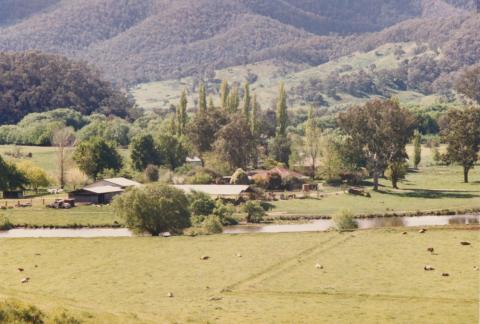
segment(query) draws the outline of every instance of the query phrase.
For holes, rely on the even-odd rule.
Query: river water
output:
[[[387,227],[408,227],[431,226],[460,225],[480,224],[480,214],[476,215],[433,216],[403,217],[393,217],[362,219],[357,220],[360,229],[367,229]],[[22,229],[20,228],[7,231],[0,231],[0,238],[89,238],[112,237],[130,237],[134,235],[127,229],[121,228],[92,229],[88,228],[80,229]],[[310,232],[326,231],[333,227],[333,222],[330,220],[315,220],[311,222],[302,224],[269,224],[228,226],[224,228],[224,234],[266,233]]]

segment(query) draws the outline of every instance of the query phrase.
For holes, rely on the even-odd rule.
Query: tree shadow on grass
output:
[[[435,199],[442,199],[446,198],[457,199],[463,199],[480,198],[480,194],[475,194],[468,191],[441,190],[417,189],[410,189],[407,191],[402,192],[384,191],[379,191],[379,193],[391,195],[404,198],[412,198]]]

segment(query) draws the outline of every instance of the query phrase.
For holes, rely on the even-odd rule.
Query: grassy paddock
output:
[[[404,236],[400,230],[373,230],[350,233],[313,233],[225,235],[194,237],[90,239],[14,239],[0,240],[0,252],[2,263],[0,270],[0,297],[17,299],[36,306],[46,312],[65,307],[69,313],[90,323],[160,323],[215,322],[336,323],[387,322],[410,323],[478,323],[479,273],[472,268],[480,265],[478,257],[479,231],[463,229],[433,229],[422,235],[412,229]],[[435,271],[423,271],[426,264],[434,266]],[[20,279],[27,276],[31,278],[29,283],[21,284]],[[461,246],[460,241],[470,241],[472,246]],[[435,255],[426,251],[428,247],[435,247]],[[17,267],[25,268],[25,272],[19,273]],[[206,254],[210,260],[200,260]],[[443,272],[449,273],[449,277],[442,277]],[[323,269],[316,268],[316,264],[322,265]]]
[[[380,192],[371,192],[372,198],[361,197],[346,194],[328,195],[321,199],[313,199],[316,195],[312,194],[312,199],[279,201],[274,203],[275,207],[270,216],[274,219],[276,217],[297,215],[302,216],[330,216],[336,213],[340,209],[351,209],[354,214],[377,214],[412,213],[419,211],[452,210],[460,210],[480,207],[480,174],[477,168],[471,171],[471,183],[467,184],[463,183],[463,175],[461,167],[453,167],[432,166],[419,169],[408,174],[406,179],[399,184],[400,190],[393,190],[390,183],[385,180],[381,180]]]
[[[123,225],[123,220],[116,216],[111,207],[107,206],[96,207],[94,206],[80,206],[69,210],[59,209],[51,209],[35,205],[31,208],[17,208],[5,210],[0,210],[0,216],[4,216],[8,218],[11,223],[16,227],[66,227],[70,228],[75,227],[108,227]]]

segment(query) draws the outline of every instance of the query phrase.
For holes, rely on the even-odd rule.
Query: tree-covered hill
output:
[[[215,69],[272,59],[280,59],[303,64],[315,65],[354,52],[374,43],[376,48],[383,39],[401,38],[411,42],[420,34],[431,35],[430,43],[442,43],[441,26],[456,24],[474,8],[474,0],[343,0],[339,1],[325,0],[40,0],[36,1],[12,0],[0,0],[0,50],[16,51],[37,50],[56,53],[87,60],[102,69],[110,79],[131,84],[196,75],[203,77],[211,75]],[[431,34],[430,24],[441,17],[446,20]],[[475,34],[473,22],[466,32]],[[476,54],[469,51],[464,55],[471,56]]]

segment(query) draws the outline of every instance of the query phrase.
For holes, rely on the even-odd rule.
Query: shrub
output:
[[[216,206],[214,201],[210,197],[210,196],[204,193],[200,192],[193,192],[189,195],[190,205],[190,209],[193,215],[198,216],[207,216],[212,214]]]
[[[80,324],[83,323],[79,320],[69,315],[64,312],[62,312],[62,313],[54,318],[53,321],[54,324]]]
[[[159,170],[158,166],[150,164],[146,167],[146,168],[144,172],[145,173],[145,177],[148,182],[157,182],[159,179]]]
[[[242,169],[237,169],[234,174],[233,174],[230,182],[231,184],[240,185],[246,185],[250,184],[250,181],[248,176],[244,170]]]
[[[282,181],[282,186],[287,190],[292,191],[297,190],[302,188],[303,182],[303,181],[296,177],[292,176],[286,176]]]
[[[270,175],[268,174],[257,174],[252,177],[252,179],[253,183],[257,186],[264,189],[268,189],[269,188],[270,180]]]
[[[14,226],[7,217],[3,216],[0,216],[0,230],[2,231],[6,231],[14,228]]]
[[[239,224],[237,220],[233,218],[233,215],[235,211],[235,207],[233,205],[229,204],[224,204],[221,200],[217,200],[215,204],[215,209],[213,210],[213,214],[219,218],[220,222],[224,225],[234,225]]]
[[[270,174],[269,179],[268,189],[271,190],[279,190],[283,189],[283,181],[281,175],[275,172]]]
[[[210,184],[214,182],[214,178],[209,174],[205,172],[201,171],[199,172],[197,172],[193,175],[185,179],[185,183],[190,184]]]
[[[37,324],[41,324],[45,323],[44,318],[44,314],[40,310],[33,306],[25,306],[15,302],[6,301],[0,303],[0,323],[14,323]]]
[[[358,225],[356,221],[352,212],[348,210],[344,210],[339,213],[335,214],[333,217],[333,221],[335,225],[335,227],[338,231],[353,230],[358,228]]]
[[[190,217],[189,202],[185,194],[180,190],[166,185],[158,184],[152,184],[139,188],[135,188],[124,193],[114,198],[113,205],[115,213],[125,219],[127,227],[137,233],[142,233],[146,232],[151,234],[157,236],[164,232],[179,233],[184,229],[190,226]]]
[[[219,234],[223,232],[223,227],[221,222],[218,216],[213,215],[209,215],[211,216],[206,217],[202,224],[203,229],[206,234]]]
[[[248,223],[260,223],[263,219],[266,214],[265,210],[264,209],[260,203],[255,201],[247,201],[243,207],[243,211],[247,213],[247,217],[246,219]]]

